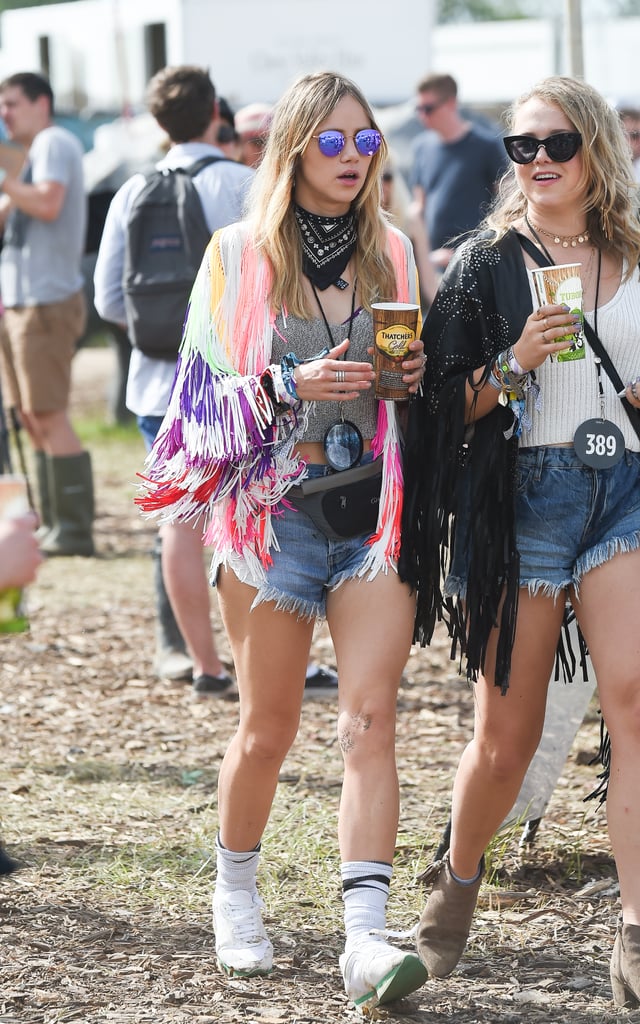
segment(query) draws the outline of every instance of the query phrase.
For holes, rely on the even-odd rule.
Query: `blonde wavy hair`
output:
[[[336,73],[322,72],[303,76],[294,82],[275,107],[262,162],[253,181],[248,203],[248,219],[254,243],[271,265],[273,278],[270,300],[273,308],[279,312],[284,306],[291,314],[305,318],[312,315],[303,289],[302,246],[293,208],[293,196],[298,162],[319,126],[331,113],[343,97],[351,96],[361,105],[372,128],[378,128],[372,110],[359,89],[350,79]],[[362,303],[367,309],[374,301],[393,300],[397,294],[394,269],[386,250],[388,219],[381,206],[381,172],[388,155],[384,139],[381,148],[371,157],[364,185],[353,204],[357,217],[356,271]]]
[[[560,109],[571,123],[573,129],[582,135],[582,182],[588,231],[595,245],[603,250],[618,254],[627,261],[629,275],[640,262],[640,223],[638,219],[638,187],[634,180],[630,151],[618,114],[594,88],[580,80],[564,76],[553,76],[543,80],[515,101],[506,116],[507,134],[512,130],[518,110],[530,99],[537,98]],[[501,179],[497,198],[485,222],[485,226],[495,231],[498,238],[504,236],[514,222],[523,217],[527,210],[527,201],[516,181],[514,171],[511,167]]]

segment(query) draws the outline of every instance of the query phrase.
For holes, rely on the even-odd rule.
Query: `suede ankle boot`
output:
[[[484,858],[481,863],[477,880],[467,885],[459,883],[452,875],[449,863],[448,850],[442,859],[436,862],[421,876],[424,882],[434,881],[432,890],[419,922],[417,934],[418,952],[430,976],[439,978],[446,977],[454,970],[465,948],[484,872]]]
[[[614,1002],[617,1006],[629,1008],[637,1008],[640,1004],[640,925],[625,924],[620,921],[614,944],[610,968],[610,976]]]

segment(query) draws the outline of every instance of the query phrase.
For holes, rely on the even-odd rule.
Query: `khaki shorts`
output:
[[[71,364],[77,343],[86,328],[86,305],[83,291],[79,292],[60,302],[30,307],[18,307],[5,310],[4,321],[8,346],[2,341],[3,369],[3,382],[6,388],[5,403],[27,412],[42,414],[63,411],[68,407],[71,382]]]

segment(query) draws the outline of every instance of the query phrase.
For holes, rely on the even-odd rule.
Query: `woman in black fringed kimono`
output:
[[[482,875],[484,849],[514,802],[543,729],[547,685],[560,641],[567,600],[571,601],[597,675],[601,707],[611,741],[607,802],[608,825],[620,881],[622,912],[610,969],[615,1003],[637,1007],[640,1001],[640,648],[638,621],[640,602],[640,233],[629,150],[617,115],[594,89],[580,81],[556,76],[542,81],[514,105],[505,145],[513,165],[502,180],[498,198],[482,230],[464,243],[448,268],[422,334],[428,358],[424,396],[412,404],[408,439],[401,575],[418,590],[417,639],[428,643],[437,618],[443,615],[462,652],[468,678],[475,681],[475,734],[462,756],[453,788],[451,839],[449,853],[432,867],[434,885],[419,926],[418,949],[432,977],[450,974],[464,951]],[[550,291],[540,294],[530,271],[552,264]],[[579,314],[581,284],[585,323]]]

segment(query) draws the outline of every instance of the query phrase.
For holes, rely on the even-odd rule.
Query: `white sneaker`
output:
[[[348,952],[343,953],[339,960],[347,995],[361,1014],[366,1015],[375,1007],[398,999],[407,995],[423,985],[428,980],[428,973],[423,963],[416,955],[399,950],[380,939],[364,939]]]
[[[220,895],[214,893],[213,902],[213,921],[216,941],[215,946],[219,965],[230,976],[249,976],[269,973],[272,969],[273,947],[267,936],[261,915],[264,904],[258,895],[242,890]]]

